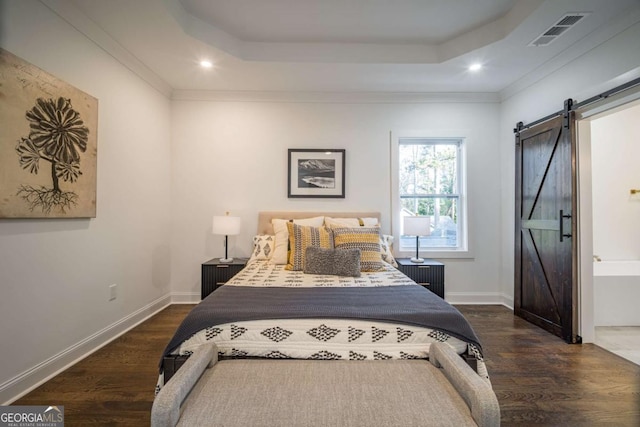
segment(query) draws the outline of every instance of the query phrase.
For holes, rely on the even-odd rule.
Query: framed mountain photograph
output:
[[[288,198],[345,198],[345,149],[288,149]]]

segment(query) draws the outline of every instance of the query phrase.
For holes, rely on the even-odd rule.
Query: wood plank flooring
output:
[[[171,305],[162,311],[91,355],[18,400],[13,405],[63,405],[65,412],[65,426],[148,426],[150,422],[150,414],[158,372],[159,358],[172,335],[193,305]]]
[[[640,367],[593,344],[571,345],[514,315],[507,308],[499,306],[457,306],[473,326],[480,339],[494,390],[500,402],[502,425],[599,426],[640,426]]]
[[[570,345],[513,315],[507,308],[499,306],[457,306],[470,321],[483,343],[488,369],[502,410],[502,425],[571,426],[640,426],[640,367],[592,344]],[[17,401],[14,405],[65,405],[65,426],[148,426],[155,384],[157,379],[157,365],[161,352],[180,322],[192,307],[191,305],[172,305],[145,322]]]

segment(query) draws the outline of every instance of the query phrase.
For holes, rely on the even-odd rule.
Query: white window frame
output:
[[[433,140],[435,142],[447,140],[454,142],[459,142],[458,163],[458,189],[459,193],[458,204],[458,246],[454,248],[431,248],[420,247],[419,253],[422,258],[473,258],[473,253],[471,249],[468,213],[469,212],[467,188],[467,170],[466,147],[468,140],[468,132],[461,130],[453,130],[449,131],[401,131],[391,132],[391,163],[390,167],[391,173],[391,227],[394,238],[394,256],[403,258],[415,256],[415,250],[408,251],[400,249],[401,228],[401,213],[402,207],[399,189],[399,145],[409,139],[415,139],[417,143]]]

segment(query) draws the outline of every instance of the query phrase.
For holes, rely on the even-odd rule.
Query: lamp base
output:
[[[425,260],[423,258],[413,257],[411,258],[411,262],[416,263],[424,263]]]
[[[233,258],[221,258],[218,260],[222,263],[231,263],[233,260]]]

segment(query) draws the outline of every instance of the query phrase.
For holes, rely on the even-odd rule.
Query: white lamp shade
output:
[[[212,224],[212,233],[218,235],[236,235],[240,234],[241,226],[241,217],[223,216],[214,216]]]
[[[430,235],[430,216],[405,216],[403,220],[403,235],[410,236],[426,236]]]

